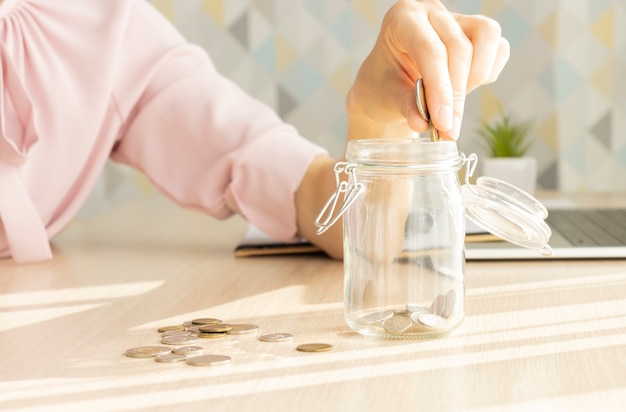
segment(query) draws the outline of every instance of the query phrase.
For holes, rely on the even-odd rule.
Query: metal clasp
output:
[[[356,165],[346,162],[337,162],[334,167],[337,189],[328,200],[315,221],[315,225],[318,227],[317,234],[319,235],[323,233],[336,223],[346,210],[354,201],[365,189],[363,183],[358,183],[355,174],[355,169]],[[339,198],[342,193],[344,194],[343,202],[335,214],[335,211],[339,202]],[[341,173],[345,173],[348,177],[348,181],[343,181],[339,178]]]
[[[461,164],[464,165],[466,170],[464,178],[465,178],[465,183],[470,190],[475,194],[476,194],[475,190],[473,189],[473,185],[470,184],[470,178],[474,175],[478,162],[478,156],[474,153],[472,153],[468,156],[462,153],[460,154],[461,160]]]

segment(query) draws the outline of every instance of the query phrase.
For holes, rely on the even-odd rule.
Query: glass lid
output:
[[[470,184],[468,178],[462,188],[467,216],[489,232],[505,240],[520,246],[532,249],[537,249],[542,255],[549,256],[553,253],[548,243],[551,235],[551,230],[544,220],[548,215],[546,208],[536,199],[520,189],[501,180],[489,177],[479,177],[474,185]]]

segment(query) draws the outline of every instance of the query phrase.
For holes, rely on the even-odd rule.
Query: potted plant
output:
[[[484,122],[477,132],[481,140],[482,145],[486,152],[486,157],[478,164],[482,164],[482,175],[497,178],[513,185],[531,194],[535,191],[537,179],[537,163],[536,158],[526,155],[533,143],[530,133],[532,126],[531,121],[513,121],[507,113],[502,113],[491,122]]]

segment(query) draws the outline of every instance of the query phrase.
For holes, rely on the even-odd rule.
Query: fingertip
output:
[[[453,127],[454,115],[453,108],[448,105],[444,105],[439,109],[438,114],[438,118],[437,118],[439,125],[438,129],[448,131]]]

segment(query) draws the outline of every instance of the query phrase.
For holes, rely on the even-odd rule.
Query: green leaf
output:
[[[529,134],[532,124],[530,121],[520,122],[513,122],[508,114],[503,114],[491,123],[484,122],[481,128],[477,129],[477,133],[481,138],[482,143],[487,152],[490,157],[521,157],[525,155],[529,149],[532,143]]]

